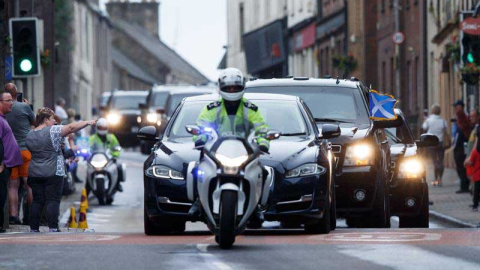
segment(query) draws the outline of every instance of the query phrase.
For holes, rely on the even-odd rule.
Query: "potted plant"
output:
[[[479,67],[472,63],[470,63],[464,66],[465,67],[460,68],[460,71],[462,75],[462,81],[470,85],[475,85],[478,83],[480,76],[480,71]]]
[[[348,74],[356,69],[358,62],[353,56],[352,54],[347,55],[349,56],[341,55],[334,55],[332,58],[332,66],[341,70],[342,70],[345,76],[348,76]]]

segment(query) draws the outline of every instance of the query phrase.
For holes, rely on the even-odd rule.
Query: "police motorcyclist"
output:
[[[115,162],[120,155],[120,145],[115,135],[108,132],[108,123],[105,118],[101,118],[97,120],[96,129],[96,133],[89,137],[89,143],[90,149],[92,153],[97,152],[103,152],[110,149],[110,155],[114,158]],[[117,187],[118,191],[123,192],[123,188],[120,182],[123,182],[123,170],[121,165],[117,163],[118,176]]]
[[[245,85],[245,79],[241,71],[235,68],[228,68],[221,72],[218,80],[220,91],[219,91],[221,98],[217,101],[211,103],[203,108],[197,120],[198,127],[209,127],[217,130],[220,136],[231,135],[239,135],[246,138],[254,129],[257,138],[257,142],[261,151],[268,152],[269,148],[269,141],[264,137],[269,129],[257,107],[249,101],[243,97]],[[258,206],[255,214],[253,214],[249,228],[260,227],[263,220],[263,216]],[[197,148],[203,146],[208,139],[208,135],[204,134],[193,137]],[[198,200],[192,207],[189,213],[194,214],[198,209]]]

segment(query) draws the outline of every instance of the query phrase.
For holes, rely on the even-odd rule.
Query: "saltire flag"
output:
[[[397,115],[395,115],[394,110],[397,100],[391,95],[385,94],[381,94],[374,90],[370,90],[369,95],[369,100],[370,118],[374,120],[397,120]]]

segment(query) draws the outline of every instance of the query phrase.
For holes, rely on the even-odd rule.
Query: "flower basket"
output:
[[[339,55],[334,55],[332,58],[332,66],[341,70],[344,72],[344,75],[348,75],[348,74],[356,69],[358,63],[356,59],[354,58],[352,54],[347,55],[349,56]]]
[[[464,82],[469,85],[476,85],[479,81],[480,77],[480,73],[462,73],[462,78],[463,82]]]

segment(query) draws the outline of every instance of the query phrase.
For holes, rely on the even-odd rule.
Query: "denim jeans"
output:
[[[33,200],[30,212],[30,228],[33,230],[38,230],[42,213],[45,207],[45,214],[49,228],[54,229],[58,228],[59,214],[63,185],[63,177],[59,176],[47,177],[49,178],[31,177],[28,178],[28,185],[32,188]]]

